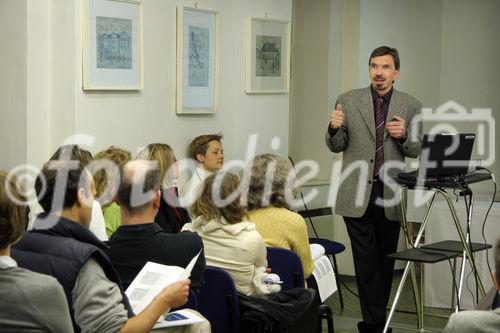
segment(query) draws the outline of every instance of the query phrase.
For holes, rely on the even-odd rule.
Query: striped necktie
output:
[[[377,97],[376,102],[376,110],[375,121],[376,131],[375,129],[376,135],[376,147],[375,158],[374,173],[374,177],[378,176],[383,168],[384,160],[384,147],[383,140],[384,142],[385,122],[385,116],[382,110],[382,104],[384,103],[384,99],[381,97]]]

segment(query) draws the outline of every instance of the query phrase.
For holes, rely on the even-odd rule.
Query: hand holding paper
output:
[[[179,291],[179,287],[183,291],[181,299],[175,299],[175,305],[185,297],[184,304],[187,300],[187,295],[189,291],[189,287],[190,281],[188,279],[195,264],[201,252],[201,250],[190,262],[185,269],[177,266],[168,266],[148,261],[127,289],[126,294],[135,313],[139,313],[150,304],[153,299],[158,296],[167,296],[171,294],[176,290]],[[170,307],[179,306],[170,304]],[[172,288],[164,288],[170,286]]]
[[[156,296],[162,298],[163,301],[168,304],[170,308],[175,308],[179,307],[183,305],[188,301],[190,280],[188,279],[184,279],[171,284],[162,289],[162,291]]]

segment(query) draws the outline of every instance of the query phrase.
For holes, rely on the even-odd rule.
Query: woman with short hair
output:
[[[189,157],[197,163],[197,165],[190,179],[184,184],[179,184],[180,194],[185,207],[190,207],[198,197],[201,191],[203,183],[207,177],[222,169],[224,161],[224,151],[222,145],[223,134],[219,133],[217,134],[211,134],[201,135],[193,139],[189,146]],[[191,215],[193,213],[191,209],[190,211]]]

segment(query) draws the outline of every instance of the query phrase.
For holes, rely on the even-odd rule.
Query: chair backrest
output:
[[[267,247],[267,255],[268,265],[271,269],[273,273],[278,274],[283,282],[282,286],[282,290],[289,290],[298,287],[305,287],[302,264],[299,256],[294,252],[290,250],[281,248],[275,248]]]
[[[325,250],[325,254],[328,255],[334,255],[342,252],[345,250],[345,246],[342,244],[328,239],[320,238],[309,238],[309,243],[312,244],[318,244],[322,246]]]
[[[238,298],[236,289],[232,278],[228,273],[218,267],[206,266],[205,273],[205,283],[200,290],[197,296],[198,304],[198,311],[207,318],[211,324],[213,333],[235,333],[239,331],[240,313]]]

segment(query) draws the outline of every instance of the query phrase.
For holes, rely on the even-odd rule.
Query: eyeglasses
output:
[[[395,69],[390,66],[391,65],[385,64],[380,66],[376,64],[372,63],[371,65],[370,63],[369,70],[372,71],[377,71],[379,70],[383,72],[388,72]]]

